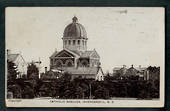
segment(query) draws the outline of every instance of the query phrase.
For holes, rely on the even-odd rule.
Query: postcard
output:
[[[164,7],[6,7],[5,14],[5,27],[6,67],[6,85],[5,90],[6,106],[9,107],[99,107],[121,107],[164,107],[165,77],[165,11]]]

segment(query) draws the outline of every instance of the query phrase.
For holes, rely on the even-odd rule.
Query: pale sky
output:
[[[49,58],[56,48],[58,51],[62,50],[63,44],[62,39],[64,30],[67,25],[71,23],[74,15],[78,18],[78,22],[84,26],[86,30],[88,39],[87,45],[88,49],[93,51],[94,47],[99,54],[101,59],[101,64],[105,73],[108,69],[111,73],[114,67],[122,67],[122,65],[126,65],[130,67],[132,64],[137,67],[140,65],[145,66],[162,66],[164,63],[164,13],[164,8],[156,8],[147,7],[149,8],[121,7],[17,7],[6,8],[6,49],[10,49],[14,53],[21,53],[25,60],[29,62],[33,60],[36,61],[40,58],[42,62],[41,66],[43,71],[46,66],[49,68]]]

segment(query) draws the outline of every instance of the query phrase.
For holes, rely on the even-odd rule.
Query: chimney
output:
[[[45,67],[45,73],[47,73],[47,67]]]

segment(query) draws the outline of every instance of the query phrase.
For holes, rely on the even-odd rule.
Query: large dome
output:
[[[66,38],[71,38],[69,37],[74,38],[87,38],[87,36],[84,26],[79,23],[76,22],[78,21],[77,17],[73,17],[72,21],[73,20],[74,21],[65,28],[63,37]]]

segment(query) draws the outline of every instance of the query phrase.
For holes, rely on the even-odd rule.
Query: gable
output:
[[[56,57],[76,57],[74,55],[69,52],[65,50],[63,50],[61,51],[54,56]]]
[[[96,77],[96,80],[101,81],[105,80],[104,79],[104,74],[101,67],[99,67]]]
[[[100,58],[100,57],[96,51],[92,51],[94,52],[89,56],[92,58]]]
[[[101,68],[99,68],[97,74],[99,76],[104,76],[104,74]]]
[[[50,58],[53,58],[60,57],[58,58],[63,57],[72,57],[70,58],[77,57],[75,58],[80,57],[79,55],[70,50],[66,49],[63,50],[59,52],[55,51]]]
[[[24,59],[20,54],[11,54],[7,56],[8,61],[13,62],[16,64],[20,64],[27,65],[27,64]]]
[[[11,54],[7,55],[8,62],[9,61],[14,62],[17,58],[19,55],[20,54]]]
[[[15,63],[22,64],[23,65],[27,65],[27,64],[24,59],[21,55],[18,55],[18,56],[15,61]]]

